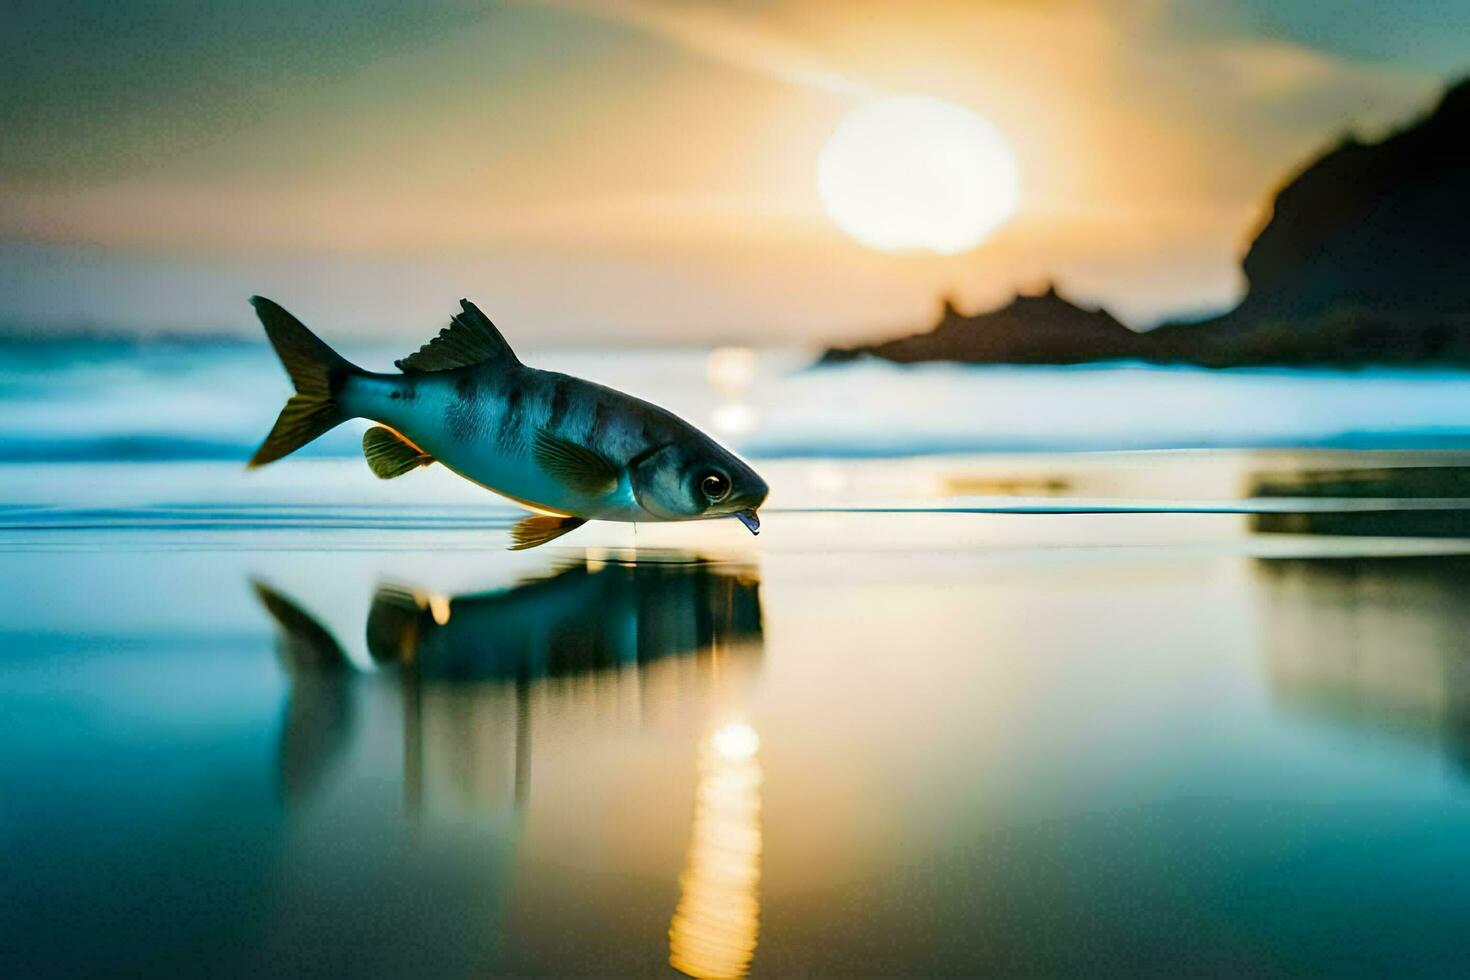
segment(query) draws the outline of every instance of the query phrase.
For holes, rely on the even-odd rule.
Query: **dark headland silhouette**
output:
[[[947,300],[939,323],[928,332],[855,347],[828,349],[820,363],[840,363],[866,355],[902,363],[939,360],[974,363],[1061,364],[1127,359],[1217,367],[1267,365],[1470,364],[1470,78],[1449,88],[1434,111],[1378,142],[1365,143],[1349,135],[1291,179],[1277,192],[1269,218],[1241,262],[1249,289],[1236,309],[1208,320],[1164,325],[1143,333],[1131,330],[1105,311],[1080,308],[1050,288],[1040,295],[1018,295],[1006,307],[964,316]]]

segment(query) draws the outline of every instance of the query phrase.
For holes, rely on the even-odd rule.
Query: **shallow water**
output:
[[[593,525],[527,554],[502,551],[513,512],[430,472],[383,486],[349,462],[297,462],[245,478],[228,465],[7,466],[0,482],[0,712],[7,738],[0,755],[0,955],[16,975],[183,970],[229,974],[461,975],[516,972],[753,975],[888,973],[1458,973],[1470,892],[1470,541],[1462,537],[1464,457],[1444,454],[1198,453],[767,462],[775,492],[758,539],[731,521],[675,527]],[[1410,538],[1393,521],[1412,508],[1420,517]]]

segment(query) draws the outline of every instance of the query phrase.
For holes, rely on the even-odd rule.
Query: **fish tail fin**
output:
[[[345,653],[330,632],[309,613],[285,595],[258,579],[252,579],[251,584],[255,594],[277,627],[280,652],[288,667],[293,673],[302,669],[345,669],[350,663]]]
[[[260,467],[290,454],[351,417],[338,404],[336,397],[346,379],[365,373],[340,356],[284,308],[264,297],[253,296],[251,302],[275,351],[297,390],[281,411],[271,431],[249,462],[248,468]]]

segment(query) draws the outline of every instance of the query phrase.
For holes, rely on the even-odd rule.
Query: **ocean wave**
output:
[[[1470,447],[1470,375],[1461,372],[1244,370],[1223,372],[1130,364],[1048,367],[860,364],[812,371],[798,352],[760,352],[748,377],[733,389],[708,351],[545,351],[528,361],[613,385],[665,406],[755,458],[873,457],[1120,449],[1311,447],[1381,449]],[[286,378],[264,345],[158,345],[70,344],[0,359],[0,461],[31,463],[248,460],[290,392]],[[304,457],[355,458],[364,422],[344,425],[300,451]],[[396,350],[357,350],[349,353],[369,367],[385,367]]]

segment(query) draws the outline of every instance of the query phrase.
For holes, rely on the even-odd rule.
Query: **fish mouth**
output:
[[[758,535],[760,528],[760,521],[755,509],[747,509],[734,512],[734,516],[750,531],[752,535]]]

